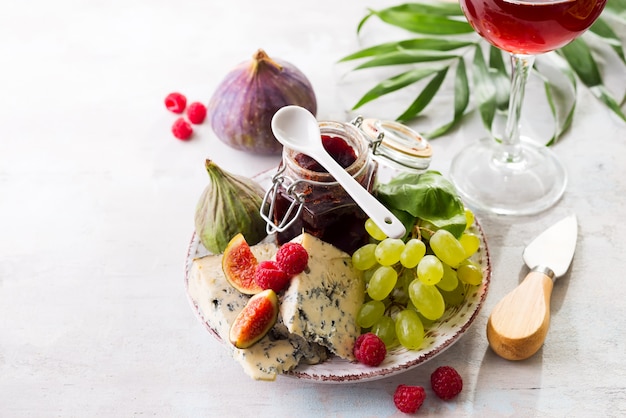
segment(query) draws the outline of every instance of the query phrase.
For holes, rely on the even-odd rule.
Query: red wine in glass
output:
[[[481,36],[497,47],[505,51],[522,54],[537,54],[552,51],[565,45],[581,34],[596,20],[603,10],[606,0],[562,0],[558,1],[542,0],[460,0],[461,5],[469,22]]]
[[[567,173],[555,154],[545,146],[520,134],[520,118],[526,83],[536,54],[546,53],[565,46],[579,36],[593,24],[603,11],[607,0],[459,0],[464,14],[477,33],[497,48],[510,53],[512,66],[511,89],[507,122],[501,139],[485,138],[458,153],[451,163],[450,176],[465,203],[473,208],[499,214],[516,215],[529,215],[545,210],[557,202],[564,192],[567,182]]]

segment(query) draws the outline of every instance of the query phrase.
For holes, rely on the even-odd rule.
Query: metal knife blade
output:
[[[550,321],[550,300],[555,278],[563,275],[568,269],[575,251],[577,235],[577,221],[575,215],[570,215],[553,225],[533,240],[523,252],[523,260],[532,269],[519,285],[496,304],[487,322],[487,336],[489,344],[495,353],[506,359],[513,360],[522,360],[531,356],[541,348],[548,332]]]
[[[525,249],[523,253],[523,259],[527,266],[532,269],[544,267],[547,267],[554,272],[555,277],[560,277],[565,274],[570,265],[574,255],[578,235],[577,221],[575,213],[564,218],[544,231],[531,242]]]

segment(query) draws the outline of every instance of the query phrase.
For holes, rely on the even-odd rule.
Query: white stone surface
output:
[[[429,374],[439,365],[450,364],[464,376],[464,391],[454,402],[439,402],[430,389],[420,416],[626,416],[626,286],[624,278],[626,168],[626,126],[581,89],[574,127],[554,149],[568,166],[570,181],[565,197],[554,208],[534,217],[508,218],[478,214],[487,236],[493,264],[492,284],[486,304],[472,328],[458,343],[430,362],[404,374],[374,382],[336,386],[313,384],[284,377],[272,383],[251,381],[216,340],[204,330],[189,308],[182,281],[185,251],[192,232],[195,204],[207,180],[202,163],[209,157],[236,174],[252,175],[277,165],[277,158],[252,156],[230,149],[216,139],[206,122],[189,143],[178,142],[168,131],[175,117],[162,107],[165,94],[177,90],[205,103],[225,73],[262,46],[269,54],[291,61],[309,76],[319,97],[319,119],[346,120],[336,61],[373,37],[384,37],[387,32],[365,31],[360,41],[355,30],[367,7],[379,8],[395,4],[380,0],[304,1],[105,1],[5,1],[0,14],[0,417],[35,416],[215,416],[286,417],[290,416],[375,417],[399,416],[390,397],[398,383],[428,385]],[[484,330],[490,309],[527,273],[520,256],[524,245],[541,230],[572,211],[579,219],[579,243],[571,271],[556,283],[553,294],[551,331],[542,350],[530,360],[515,363],[502,360],[489,350]],[[446,173],[451,155],[484,132],[474,113],[458,131],[432,142],[436,155],[433,167]]]

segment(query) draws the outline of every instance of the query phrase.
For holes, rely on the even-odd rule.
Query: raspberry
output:
[[[291,278],[280,268],[276,262],[270,260],[259,262],[256,268],[254,279],[257,284],[264,289],[271,289],[278,293],[287,286]]]
[[[193,102],[188,106],[187,111],[187,116],[190,122],[194,124],[201,124],[204,120],[206,116],[207,110],[204,104],[197,102]]]
[[[458,372],[453,368],[448,366],[443,366],[436,369],[431,375],[431,384],[433,390],[438,397],[444,400],[449,400],[455,397],[461,392],[463,385],[462,379]]]
[[[167,95],[165,99],[165,105],[167,109],[174,113],[181,114],[185,110],[187,100],[185,96],[178,92],[174,92]]]
[[[426,396],[424,388],[420,386],[412,386],[401,384],[396,389],[393,396],[394,404],[401,412],[411,414],[416,412],[422,405]]]
[[[276,262],[281,269],[289,276],[301,273],[306,267],[308,263],[308,253],[302,245],[297,243],[288,242],[281,246],[276,255]]]
[[[192,136],[193,130],[190,124],[182,117],[181,117],[176,120],[172,126],[172,132],[175,137],[181,140],[187,140]]]
[[[385,358],[386,354],[386,347],[384,343],[376,334],[370,332],[360,335],[356,340],[353,351],[356,359],[362,363],[371,366],[379,366]]]

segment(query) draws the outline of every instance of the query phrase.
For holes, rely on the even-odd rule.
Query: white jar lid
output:
[[[398,169],[406,171],[416,171],[421,172],[429,168],[432,157],[432,148],[428,141],[419,134],[410,128],[404,125],[394,121],[388,121],[376,119],[357,117],[352,123],[358,127],[365,133],[367,138],[370,142],[373,156],[380,162]]]

